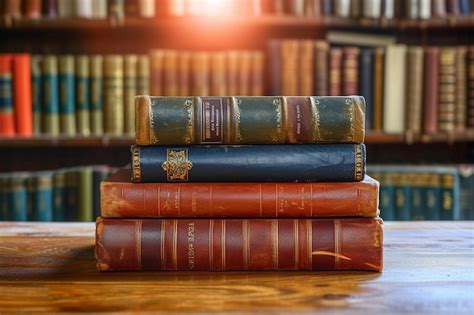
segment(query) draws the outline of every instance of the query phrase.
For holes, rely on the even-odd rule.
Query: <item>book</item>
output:
[[[52,190],[53,196],[53,210],[52,208],[53,213],[52,215],[53,221],[62,222],[66,220],[67,213],[65,213],[67,203],[66,200],[66,195],[65,191],[66,187],[66,172],[62,171],[57,171],[53,173],[53,192]]]
[[[460,0],[459,4],[460,8],[460,11],[461,15],[465,16],[469,16],[471,14],[470,1],[468,0]]]
[[[42,83],[42,112],[41,116],[42,120],[42,132],[51,135],[58,135],[60,131],[58,85],[58,60],[57,56],[51,55],[45,55],[42,59],[42,77],[41,81]]]
[[[359,75],[359,63],[360,49],[356,47],[344,47],[343,52],[343,57],[342,70],[343,68],[342,77],[342,95],[355,95],[359,94],[359,81],[358,83]]]
[[[51,18],[56,18],[58,14],[57,9],[57,1],[55,0],[43,0],[41,1],[42,11],[42,17]]]
[[[334,45],[354,46],[381,47],[389,45],[392,45],[396,43],[396,36],[374,34],[370,34],[359,32],[355,32],[339,31],[329,30],[326,37],[329,44]]]
[[[378,215],[378,195],[379,185],[377,181],[367,175],[362,182],[348,183],[174,183],[130,183],[131,174],[129,169],[122,169],[101,183],[100,191],[101,201],[101,216],[108,218],[141,218],[218,217],[335,217],[354,216],[373,217]]]
[[[406,109],[406,124],[405,129],[410,132],[415,133],[420,133],[422,129],[421,125],[422,121],[422,117],[423,75],[424,71],[423,66],[424,66],[423,59],[423,51],[422,47],[412,46],[407,48],[406,63],[406,88],[405,86],[406,94],[406,102],[408,105]]]
[[[92,18],[93,16],[93,4],[94,0],[75,0],[75,16],[85,18]]]
[[[26,186],[26,179],[28,175],[25,173],[15,173],[15,176],[10,176],[7,188],[7,192],[10,199],[8,203],[10,215],[8,216],[8,220],[15,221],[27,221],[27,210],[28,194]]]
[[[104,131],[103,122],[104,117],[103,113],[104,107],[104,95],[103,88],[104,90],[103,79],[103,56],[99,55],[93,55],[89,57],[91,62],[89,64],[90,68],[89,72],[90,76],[90,95],[90,122],[91,134],[96,135],[102,135]]]
[[[12,68],[11,55],[4,54],[0,54],[0,136],[10,136],[10,137],[15,135],[15,121],[13,99],[13,79]]]
[[[373,119],[372,124],[373,130],[382,131],[383,129],[383,120],[384,84],[384,80],[385,76],[384,71],[384,64],[385,52],[384,48],[380,47],[374,49],[374,55],[373,66],[374,70],[373,77]],[[366,115],[370,115],[368,111],[366,109]],[[367,123],[367,118],[366,119],[366,125]],[[370,125],[370,121],[368,124]]]
[[[268,71],[268,77],[271,78],[270,83],[270,95],[281,95],[282,93],[281,86],[282,88],[282,68],[281,70],[282,65],[281,58],[282,58],[281,53],[281,42],[278,40],[269,40],[267,46],[267,60],[268,67],[267,65]]]
[[[75,60],[73,55],[62,55],[58,57],[58,73],[59,95],[58,102],[59,100],[59,117],[60,133],[66,135],[75,135],[77,131],[76,124],[76,89]]]
[[[191,55],[191,95],[201,95],[205,96],[210,95],[210,79],[209,81],[210,74],[209,57],[210,57],[209,53],[203,52],[199,52]]]
[[[424,198],[424,193],[426,183],[425,182],[425,174],[409,174],[410,178],[412,179],[411,184],[411,197],[410,201],[411,219],[413,221],[417,221],[426,220],[426,210],[425,208],[426,204]]]
[[[314,44],[314,61],[315,65],[314,70],[314,95],[318,96],[329,95],[329,87],[328,89],[329,81],[329,67],[328,63],[329,59],[329,46],[327,42],[322,40],[317,40]]]
[[[446,18],[447,14],[446,0],[432,0],[432,16],[435,18]]]
[[[100,207],[102,195],[100,187],[102,182],[106,180],[110,176],[110,171],[109,167],[105,166],[97,166],[93,168],[92,180],[93,204],[93,213],[91,217],[96,218],[101,215],[101,205]],[[129,181],[131,176],[128,176]]]
[[[125,11],[124,0],[108,0],[107,8],[108,10],[108,17],[111,19],[112,23],[119,24],[123,22],[125,15]]]
[[[9,196],[9,189],[8,176],[5,174],[0,174],[0,221],[8,221],[10,220],[9,215],[10,208],[8,194]]]
[[[434,174],[426,173],[424,179],[425,177],[424,184],[426,185],[425,190],[425,199],[423,200],[425,205],[425,218],[428,220],[440,220],[441,204],[441,191],[440,174]]]
[[[404,0],[406,1],[405,6],[405,16],[409,19],[415,20],[419,18],[420,16],[420,0]]]
[[[381,16],[385,19],[393,19],[395,16],[395,1],[397,0],[383,0],[382,5],[382,9]]]
[[[226,146],[222,145],[206,146],[132,146],[131,150],[132,170],[132,181],[137,182],[261,182],[271,181],[280,182],[299,181],[303,182],[310,181],[334,182],[345,181],[360,181],[364,178],[365,170],[365,146],[361,144],[353,144],[317,145],[308,144],[306,145],[270,145],[262,146],[256,145]],[[213,175],[209,176],[211,170]]]
[[[68,18],[74,16],[75,6],[75,1],[77,0],[59,0],[56,2],[57,8],[58,17],[63,18]]]
[[[227,82],[226,61],[226,54],[222,52],[212,53],[210,60],[210,80],[211,78],[210,87],[210,94],[216,96],[226,95]]]
[[[419,18],[424,20],[429,19],[431,18],[432,8],[431,10],[432,0],[419,0]]]
[[[78,185],[79,182],[78,177],[78,173],[76,169],[65,169],[65,181],[64,196],[65,202],[63,206],[65,210],[64,217],[66,221],[77,221],[79,216],[79,203],[78,199],[79,195],[78,190],[79,192]]]
[[[427,47],[424,51],[424,75],[423,116],[423,128],[425,133],[437,133],[438,111],[438,98],[439,76],[439,47]]]
[[[397,216],[395,205],[395,192],[394,185],[392,177],[390,173],[375,173],[371,172],[371,175],[378,179],[380,181],[380,185],[379,192],[380,190],[380,195],[379,199],[380,207],[384,211],[381,213],[383,220],[396,220]]]
[[[314,44],[314,40],[301,40],[299,44],[299,55],[298,57],[299,63],[298,67],[300,76],[299,89],[297,95],[313,95],[314,81],[314,67],[315,63],[314,58],[315,51]]]
[[[137,87],[137,75],[138,59],[137,55],[128,54],[124,56],[124,102],[124,133],[131,135],[135,134],[135,106],[134,97],[138,94]]]
[[[150,93],[150,64],[149,57],[146,55],[138,55],[137,60],[137,95],[149,95]],[[178,82],[178,86],[179,88],[179,84]]]
[[[32,104],[31,85],[31,73],[30,66],[31,62],[29,54],[12,54],[13,70],[13,95],[15,118],[15,131],[17,135],[25,137],[32,136],[33,131],[32,122],[32,112],[31,108]]]
[[[298,64],[299,58],[299,41],[291,39],[281,40],[281,73],[280,77],[281,81],[281,91],[283,95],[293,96],[298,95],[299,79],[299,68]]]
[[[51,172],[37,172],[32,179],[32,188],[30,198],[31,198],[32,214],[31,218],[29,218],[29,221],[34,221],[51,222],[53,218],[53,197],[52,180],[52,176]]]
[[[366,102],[366,110],[365,129],[368,130],[372,129],[373,123],[373,109],[374,83],[373,79],[374,73],[374,50],[371,48],[364,48],[360,50],[360,68],[358,82],[359,80],[359,86],[360,95],[363,96]]]
[[[337,142],[352,143],[362,143],[365,135],[365,100],[360,96],[338,97],[203,97],[170,97],[136,96],[136,128],[136,143],[140,145],[167,144],[173,145],[186,144],[254,144],[287,143],[333,143]]]
[[[229,220],[211,219],[194,219],[166,220],[108,219],[99,217],[96,222],[96,250],[97,268],[102,271],[127,270],[207,270],[211,271],[254,270],[356,270],[381,271],[382,267],[383,242],[382,221],[376,218],[372,219],[357,218],[345,219],[236,219]]]
[[[341,69],[342,65],[342,60],[343,52],[341,48],[335,47],[330,49],[329,54],[329,95],[333,96],[342,95],[342,73]]]
[[[118,55],[107,55],[104,59],[104,78],[103,82],[104,86],[104,132],[110,134],[119,135],[123,133],[124,127],[124,107],[123,88],[124,84],[123,63],[123,57]]]
[[[473,220],[474,218],[474,166],[472,165],[459,165],[460,185],[461,188],[460,193],[460,201],[461,219],[466,220]]]
[[[335,0],[334,3],[334,15],[338,17],[344,18],[348,18],[350,15],[350,5],[351,1],[349,0]]]
[[[364,0],[363,3],[363,16],[366,18],[374,18],[372,19],[380,18],[382,11],[382,0]]]
[[[85,55],[80,55],[75,58],[76,82],[76,123],[78,135],[87,136],[91,134],[90,119],[91,114],[90,107],[90,72],[89,57]]]
[[[108,12],[107,4],[107,0],[93,0],[92,3],[92,8],[93,18],[100,19],[105,19],[107,16],[107,10]]]
[[[177,75],[178,67],[178,52],[173,50],[165,50],[163,58],[163,92],[165,96],[176,96],[178,92],[178,79]],[[133,101],[129,104],[134,105],[133,99],[130,100]],[[135,96],[130,95],[131,97]]]
[[[181,52],[178,56],[178,96],[187,96],[191,94],[190,89],[190,85],[191,79],[190,75],[191,61],[191,53],[187,52]],[[154,91],[151,87],[149,91]],[[158,95],[160,94],[155,94],[151,93],[153,95]],[[141,95],[151,94],[149,93]]]
[[[451,47],[444,47],[440,49],[439,58],[439,87],[438,104],[438,130],[446,132],[452,132],[455,130],[456,122],[456,50]]]
[[[466,128],[466,114],[467,92],[466,88],[467,84],[466,76],[467,72],[467,67],[466,63],[467,55],[467,51],[466,47],[461,46],[456,48],[456,99],[455,114],[456,112],[455,121],[456,129],[462,131]]]
[[[467,98],[468,96],[467,105],[467,115],[466,119],[468,128],[474,128],[474,46],[470,46],[468,50],[468,57],[467,82],[468,80],[467,87],[468,91],[467,92]]]
[[[154,17],[156,13],[156,1],[154,0],[139,0],[139,14],[141,17],[150,18]]]
[[[244,52],[239,52],[239,58],[238,56],[239,61],[238,72],[237,95],[250,95],[251,75],[251,53],[247,51],[242,51]],[[199,94],[194,94],[197,95]]]
[[[405,73],[406,63],[405,59],[406,53],[406,46],[401,44],[387,46],[385,50],[385,61],[384,94],[383,121],[383,130],[387,133],[403,133],[405,129]]]
[[[264,64],[264,54],[261,52],[252,52],[251,55],[251,66],[250,91],[250,95],[255,96],[259,96],[264,95],[264,86],[265,84],[263,76]],[[226,95],[226,93],[220,95]]]
[[[31,84],[32,106],[32,126],[34,135],[38,135],[42,132],[42,128],[41,123],[42,119],[41,115],[42,109],[42,85],[41,78],[42,80],[41,67],[41,61],[42,57],[38,55],[33,55],[31,58]]]
[[[150,54],[150,93],[153,95],[163,95],[163,68],[164,50],[151,50],[149,56]]]
[[[461,14],[460,9],[460,0],[447,0],[447,8],[450,15],[455,17],[460,15]]]
[[[77,221],[88,222],[93,221],[92,215],[93,213],[92,205],[93,201],[93,192],[92,190],[93,172],[91,167],[82,167],[77,170],[78,188],[78,214]]]
[[[363,4],[362,0],[350,0],[350,17],[356,19],[362,16],[363,14]]]

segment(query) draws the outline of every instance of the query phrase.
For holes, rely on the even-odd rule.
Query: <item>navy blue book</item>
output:
[[[463,16],[467,16],[470,15],[470,5],[469,0],[460,0],[460,11]]]
[[[324,16],[331,16],[332,14],[332,0],[323,0],[322,5],[322,12]]]
[[[373,113],[373,72],[374,74],[373,65],[373,60],[374,50],[370,48],[362,48],[360,56],[360,76],[359,80],[360,88],[360,94],[365,97],[366,105],[366,113],[365,126],[366,130],[372,129]]]
[[[324,182],[361,181],[365,173],[365,148],[363,144],[309,145],[250,145],[234,146],[230,145],[196,146],[132,146],[132,181],[137,182],[291,182]]]

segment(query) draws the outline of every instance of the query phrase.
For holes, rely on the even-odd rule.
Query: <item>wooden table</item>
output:
[[[27,311],[55,311],[70,312],[92,310],[100,311],[201,312],[217,311],[226,312],[320,312],[337,311],[343,314],[418,313],[474,313],[474,222],[422,222],[388,223],[384,224],[385,232],[385,264],[383,274],[359,272],[342,273],[300,272],[251,272],[213,273],[207,272],[103,273],[96,271],[93,252],[94,242],[93,224],[70,224],[0,223],[0,312],[18,310]]]

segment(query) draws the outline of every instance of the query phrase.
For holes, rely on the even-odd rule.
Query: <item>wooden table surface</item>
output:
[[[384,252],[385,257],[384,270],[381,274],[361,272],[328,273],[316,272],[154,272],[103,273],[96,271],[93,252],[94,244],[94,224],[72,223],[68,224],[0,223],[0,313],[17,310],[26,311],[63,312],[94,311],[203,312],[217,311],[233,313],[250,312],[336,312],[344,314],[362,313],[366,314],[395,313],[427,314],[440,313],[474,313],[474,222],[388,222],[384,224],[385,233]]]

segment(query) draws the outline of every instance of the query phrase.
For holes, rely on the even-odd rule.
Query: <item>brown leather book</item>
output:
[[[439,61],[439,89],[438,125],[440,131],[450,132],[454,131],[456,124],[456,49],[451,47],[447,47],[440,50]]]
[[[446,1],[444,0],[432,0],[432,17],[437,18],[446,18],[447,12],[446,5]]]
[[[406,130],[412,132],[417,133],[421,133],[421,126],[423,87],[423,48],[421,47],[412,46],[407,49],[406,68],[407,73],[406,80],[406,100],[407,104],[406,119]]]
[[[382,221],[378,218],[318,219],[169,219],[108,219],[99,217],[96,222],[96,250],[97,268],[102,271],[137,270],[186,271],[290,270],[362,270],[381,272],[383,262],[383,240]]]
[[[360,49],[356,47],[344,47],[343,52],[343,74],[342,95],[354,95],[359,94],[359,63]]]
[[[211,82],[210,91],[211,95],[218,96],[222,96],[227,94],[227,84],[226,61],[226,57],[225,53],[219,52],[211,54],[210,60]]]
[[[322,9],[321,11],[322,5],[321,0],[306,0],[305,13],[306,16],[319,17],[322,15]]]
[[[210,94],[210,87],[209,74],[210,70],[209,59],[209,54],[205,52],[198,52],[191,55],[191,79],[192,84],[191,87],[191,91],[192,95],[201,95],[205,96]]]
[[[424,102],[423,107],[424,111],[423,116],[423,128],[425,133],[437,133],[438,109],[439,66],[439,47],[425,47],[424,66],[425,69],[424,74]]]
[[[329,67],[330,71],[329,76],[329,95],[334,96],[341,95],[342,91],[341,86],[341,77],[342,55],[342,48],[331,48],[330,50],[329,57],[330,61]]]
[[[318,40],[314,42],[314,55],[315,53],[314,62],[315,63],[314,70],[314,95],[319,96],[328,95],[329,68],[328,64],[329,54],[329,46],[327,42],[323,40]]]
[[[176,96],[178,93],[178,76],[177,72],[178,66],[178,52],[173,50],[165,50],[163,58],[163,91],[165,96]]]
[[[465,129],[466,125],[466,107],[467,95],[466,86],[467,82],[466,77],[467,71],[466,62],[467,50],[465,46],[461,46],[456,48],[456,129],[461,131]]]
[[[178,96],[186,96],[190,95],[190,77],[191,57],[191,53],[187,52],[180,52],[178,55]]]
[[[298,95],[299,88],[299,71],[298,67],[299,59],[299,51],[300,41],[291,39],[292,40],[281,40],[281,49],[282,71],[281,77],[282,85],[282,95],[294,96]]]
[[[384,53],[384,48],[379,47],[374,49],[374,74],[373,78],[374,86],[374,91],[373,102],[374,100],[373,109],[374,110],[373,117],[373,129],[377,131],[383,131],[383,111],[384,103],[383,105],[384,95]]]
[[[238,51],[228,51],[227,54],[227,93],[230,95],[238,95],[238,91],[239,89],[238,85],[239,81],[239,62],[240,56]]]
[[[251,76],[251,87],[250,95],[255,96],[260,96],[264,95],[264,81],[263,77],[264,65],[264,54],[261,52],[252,52]]]
[[[301,40],[299,44],[299,68],[300,80],[298,88],[298,95],[313,95],[314,79],[314,40]]]
[[[23,2],[24,8],[24,16],[31,19],[37,19],[41,17],[41,9],[42,4],[41,0],[27,0]]]
[[[467,112],[467,126],[470,128],[474,128],[474,46],[470,46],[469,48],[468,55],[468,63],[467,80],[468,82],[467,87],[468,91],[467,92],[468,98],[467,107],[468,105]]]
[[[251,52],[247,51],[239,51],[239,59],[238,82],[238,90],[237,95],[250,95],[250,89],[251,67]]]
[[[152,50],[150,53],[150,81],[151,79],[150,88],[150,93],[153,95],[163,95],[163,73],[164,61],[163,63],[164,55],[164,50]]]
[[[121,169],[106,180],[101,183],[101,216],[108,218],[153,218],[208,217],[341,217],[354,216],[373,217],[378,214],[378,197],[379,185],[377,181],[366,175],[363,181],[351,183],[344,182],[336,183],[178,183],[174,184],[158,183],[131,183],[130,169]]]

